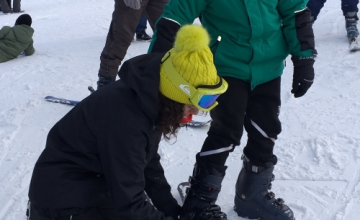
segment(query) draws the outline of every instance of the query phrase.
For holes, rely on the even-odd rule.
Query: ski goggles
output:
[[[180,91],[189,98],[189,101],[197,108],[201,110],[206,112],[211,110],[219,104],[215,100],[228,89],[228,85],[226,81],[220,77],[219,83],[215,85],[201,85],[196,88],[190,84],[177,72],[172,63],[171,55],[162,64],[166,74],[168,78],[177,89],[178,87]]]

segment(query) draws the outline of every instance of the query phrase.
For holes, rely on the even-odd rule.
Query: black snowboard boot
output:
[[[263,166],[256,166],[244,155],[242,156],[243,162],[243,166],[239,175],[236,185],[235,207],[234,208],[238,215],[245,218],[267,220],[295,220],[294,214],[290,208],[284,204],[284,200],[280,198],[276,199],[274,193],[267,191],[271,189],[271,183],[275,177],[273,174],[274,166],[274,162],[268,162]]]
[[[227,220],[227,217],[225,213],[221,212],[221,208],[215,204],[216,201],[221,188],[221,183],[224,177],[226,168],[228,168],[224,166],[220,166],[212,164],[208,164],[206,165],[201,162],[197,154],[197,164],[196,164],[193,172],[193,176],[189,178],[190,186],[187,190],[187,194],[184,203],[182,207],[181,220]]]

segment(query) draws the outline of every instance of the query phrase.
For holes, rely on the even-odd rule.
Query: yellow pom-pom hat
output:
[[[207,94],[212,95],[216,94],[219,95],[225,92],[228,86],[225,80],[221,79],[218,75],[213,60],[213,55],[209,47],[210,38],[207,32],[203,27],[196,25],[185,25],[179,29],[175,39],[174,47],[163,57],[161,66],[160,67],[160,84],[159,88],[162,94],[168,98],[177,102],[185,104],[193,104],[200,109],[204,111],[210,110],[217,105],[207,108],[197,105],[197,103],[202,96]]]

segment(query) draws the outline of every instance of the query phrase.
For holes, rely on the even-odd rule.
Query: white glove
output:
[[[125,5],[136,10],[139,10],[141,7],[141,1],[143,0],[124,0]]]

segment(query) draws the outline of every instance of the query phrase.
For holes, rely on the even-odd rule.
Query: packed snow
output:
[[[315,83],[304,97],[296,99],[291,95],[292,73],[292,62],[288,57],[282,80],[282,105],[280,117],[283,130],[276,143],[275,152],[279,160],[275,170],[275,178],[272,191],[292,208],[297,220],[358,220],[360,215],[360,66],[360,52],[349,53],[340,0],[328,0],[314,25],[318,55],[315,65]],[[0,64],[0,220],[17,220],[26,219],[25,215],[30,178],[35,162],[44,148],[47,134],[51,127],[73,107],[44,101],[44,97],[50,95],[77,100],[81,100],[90,94],[86,87],[91,85],[96,89],[97,74],[99,66],[99,57],[104,45],[115,1],[109,0],[100,1],[92,0],[38,0],[22,2],[22,9],[33,17],[35,55],[28,57],[21,56],[17,59]],[[179,183],[187,180],[192,171],[195,160],[195,154],[200,150],[209,127],[195,129],[191,128],[182,128],[177,139],[170,142],[161,141],[159,150],[167,178],[173,189],[173,195],[180,201],[176,188]],[[227,161],[228,168],[218,202],[230,220],[240,219],[233,210],[233,203],[237,176],[242,165],[241,157],[243,148],[247,138],[245,133],[241,143],[229,157]],[[133,42],[129,48],[125,60],[147,52],[149,42]],[[19,14],[11,14],[5,15],[0,12],[0,27],[7,25],[12,26]],[[195,116],[196,120],[206,121],[211,118],[207,116]],[[147,33],[152,35],[152,30],[148,26]]]

